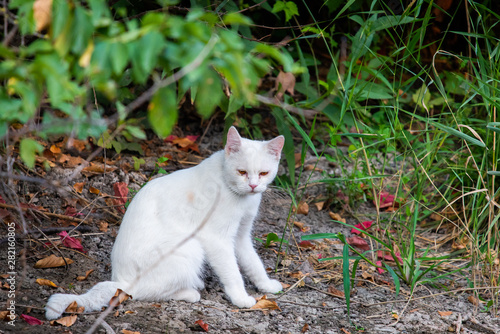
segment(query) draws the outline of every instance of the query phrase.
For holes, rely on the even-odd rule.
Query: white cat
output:
[[[74,300],[88,312],[96,311],[107,306],[118,288],[132,296],[134,300],[163,301],[171,299],[195,302],[200,300],[199,290],[205,286],[202,280],[203,265],[206,261],[218,276],[228,297],[234,305],[244,308],[252,307],[257,301],[247,294],[239,267],[257,287],[264,292],[276,293],[282,290],[282,283],[268,278],[264,266],[253,247],[251,232],[253,222],[257,214],[262,194],[276,176],[282,148],[284,144],[284,137],[280,136],[268,141],[255,141],[241,138],[236,129],[231,127],[228,133],[225,149],[215,153],[195,167],[178,171],[151,181],[138,192],[127,209],[111,254],[112,268],[112,281],[100,282],[84,295],[56,294],[50,297],[46,306],[46,319],[57,319]]]

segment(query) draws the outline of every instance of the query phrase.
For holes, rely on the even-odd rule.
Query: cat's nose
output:
[[[257,186],[258,185],[251,184],[248,185],[252,188],[253,191]]]

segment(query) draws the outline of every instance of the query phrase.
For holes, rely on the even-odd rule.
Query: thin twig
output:
[[[82,219],[66,215],[47,212],[44,212],[40,210],[35,208],[23,207],[19,207],[17,206],[4,203],[0,203],[0,208],[12,209],[25,211],[32,210],[35,212],[51,217],[56,218],[63,219],[80,223],[85,222],[85,219]]]

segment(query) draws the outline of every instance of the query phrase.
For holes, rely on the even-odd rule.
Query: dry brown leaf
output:
[[[69,138],[67,142],[67,147],[70,148],[74,148],[79,152],[81,152],[86,148],[87,142],[88,141],[75,139],[73,138]]]
[[[326,201],[320,201],[322,202],[317,202],[313,204],[316,206],[316,207],[318,211],[321,211],[323,209],[325,202]]]
[[[109,304],[110,305],[117,306],[121,304],[128,299],[132,299],[132,296],[129,295],[122,290],[121,289],[117,289],[117,290],[112,298],[110,299]]]
[[[99,230],[102,232],[107,232],[108,230],[108,226],[110,225],[106,222],[102,221],[100,222],[99,223]]]
[[[328,292],[333,295],[339,298],[345,299],[345,294],[344,292],[337,289],[332,285],[329,285],[328,288]]]
[[[9,313],[10,315],[10,311],[0,311],[0,321],[10,320],[14,320],[10,318]],[[7,318],[8,316],[9,316],[9,318]]]
[[[266,295],[265,295],[258,299],[256,304],[250,308],[253,309],[270,310],[274,310],[276,309],[281,311],[281,310],[277,304],[276,301],[270,300],[268,300]]]
[[[83,167],[82,173],[86,176],[90,176],[100,174],[107,173],[115,171],[117,167],[97,162],[90,162],[90,165],[84,168]]]
[[[78,276],[77,279],[78,281],[82,281],[87,279],[90,274],[95,270],[93,269],[89,269],[91,270],[87,270],[84,276]]]
[[[121,332],[121,333],[126,334],[141,334],[140,332],[127,330],[128,329],[123,329]]]
[[[299,168],[302,164],[301,158],[302,156],[300,152],[299,153],[295,153],[294,155],[295,163],[295,168]]]
[[[55,145],[51,145],[50,149],[49,149],[51,153],[58,155],[56,154],[60,154],[62,153],[60,147],[59,147]]]
[[[478,306],[479,305],[479,301],[475,296],[471,295],[468,297],[468,301],[472,303],[474,306]]]
[[[42,259],[38,260],[34,266],[34,268],[41,269],[47,268],[51,268],[65,266],[67,262],[68,265],[74,262],[74,261],[68,258],[64,258],[64,259],[53,254],[49,256]]]
[[[297,214],[301,214],[306,215],[309,213],[309,206],[306,201],[301,201],[298,205],[296,212]]]
[[[43,30],[48,27],[51,21],[52,7],[52,0],[36,0],[33,4],[33,16],[36,26],[36,31],[39,32]]]
[[[65,167],[72,168],[77,166],[81,164],[85,161],[83,158],[79,157],[74,157],[70,155],[65,154],[61,154],[61,155],[57,157],[56,162],[60,163],[61,164]]]
[[[85,309],[85,307],[83,306],[78,306],[77,302],[75,301],[73,301],[65,310],[65,312],[70,313],[83,313]]]
[[[276,79],[275,84],[275,88],[277,92],[275,97],[279,100],[282,100],[282,98],[285,92],[287,92],[292,96],[294,96],[294,88],[296,83],[296,79],[292,72],[284,72],[280,71]]]
[[[126,313],[124,314],[134,314],[137,312],[129,310],[124,312]]]
[[[305,323],[301,330],[301,333],[304,333],[309,330],[309,326],[306,322],[306,325]]]
[[[344,328],[341,328],[341,331],[346,334],[350,334],[352,333]]]
[[[89,187],[89,192],[94,194],[98,195],[100,194],[100,190],[92,186]]]
[[[78,182],[73,185],[73,187],[77,193],[82,193],[83,189],[83,187],[85,184],[85,182]]]
[[[446,317],[451,315],[454,313],[451,311],[438,311],[438,314],[442,317]]]
[[[72,326],[76,321],[77,317],[77,315],[72,315],[64,317],[63,317],[59,319],[51,321],[50,323],[53,327],[55,324],[59,324],[63,326],[68,327]]]
[[[330,217],[334,220],[339,221],[345,223],[346,223],[346,219],[341,217],[339,214],[335,213],[334,213],[330,211],[329,214]]]
[[[36,283],[37,283],[42,286],[48,286],[52,287],[57,288],[57,285],[51,281],[47,279],[38,278],[37,280],[36,278]]]
[[[302,232],[306,232],[310,230],[310,227],[305,226],[305,224],[301,222],[295,221],[293,222],[294,226],[298,227]]]

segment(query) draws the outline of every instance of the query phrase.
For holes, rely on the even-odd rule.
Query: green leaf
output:
[[[273,13],[277,13],[283,11],[285,12],[286,22],[287,22],[295,15],[299,16],[299,14],[297,6],[294,2],[290,1],[277,1],[273,7],[272,11]]]
[[[219,76],[212,69],[208,69],[203,73],[205,74],[202,78],[200,82],[197,87],[197,92],[195,100],[195,105],[199,114],[206,118],[210,116],[213,112],[218,103],[222,100],[223,93]]]
[[[52,7],[52,35],[55,40],[60,34],[61,34],[68,22],[71,18],[70,14],[69,3],[68,1],[54,1]]]
[[[115,43],[113,43],[110,47],[111,50],[113,50],[113,56],[111,57],[110,58],[113,71],[114,75],[119,75],[123,74],[123,71],[127,65],[129,60],[129,55],[127,47],[123,44],[119,42]]]
[[[343,281],[346,304],[348,318],[350,319],[350,285],[349,264],[349,247],[347,243],[345,243],[343,247],[343,254],[342,258],[343,270]]]
[[[175,86],[167,86],[158,90],[153,97],[148,107],[148,119],[153,129],[157,135],[163,138],[169,135],[178,118],[178,117]]]
[[[21,139],[19,147],[20,156],[28,168],[33,168],[35,164],[36,153],[41,151],[43,150],[43,146],[41,144],[34,140],[29,138],[23,138],[25,139]]]
[[[74,18],[72,21],[71,34],[71,38],[72,44],[71,51],[76,54],[81,54],[87,47],[94,31],[91,18],[88,12],[81,7],[77,6],[74,13]]]
[[[131,135],[139,139],[146,139],[146,135],[145,133],[140,127],[131,125],[127,125],[125,128]]]
[[[237,24],[244,25],[248,25],[252,24],[252,23],[251,19],[239,13],[233,12],[234,13],[229,13],[223,16],[222,20],[225,25],[230,25]]]

